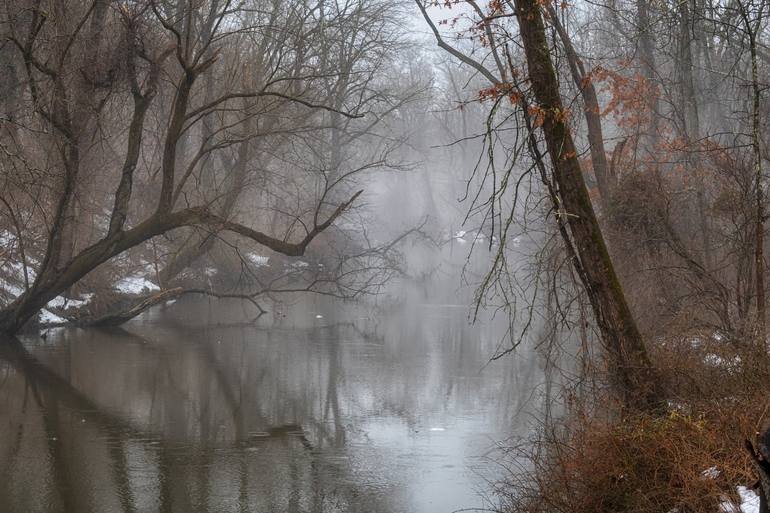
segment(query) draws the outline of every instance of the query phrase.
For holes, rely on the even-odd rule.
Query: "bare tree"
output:
[[[516,16],[534,103],[526,105],[525,122],[529,130],[528,145],[549,194],[560,232],[575,270],[588,295],[607,355],[612,379],[616,390],[627,407],[647,410],[659,408],[663,399],[662,391],[654,369],[649,359],[644,342],[628,306],[592,206],[568,123],[568,115],[562,103],[559,87],[546,38],[540,3],[521,0],[509,4],[507,13],[501,4],[484,16],[483,21]],[[505,73],[495,74],[481,62],[446,44],[422,3],[417,3],[440,46],[490,80],[496,97],[510,97],[518,104],[524,97],[517,82],[506,82],[506,76],[517,76],[510,50],[494,39],[487,41],[492,53],[506,52],[509,70]],[[536,126],[541,127],[552,168],[546,171],[544,156],[540,153],[534,132]],[[500,68],[505,61],[498,56],[495,60]]]
[[[31,175],[43,164],[54,179],[35,207],[40,213],[54,207],[38,233],[43,245],[30,285],[0,312],[0,329],[15,332],[43,306],[112,258],[180,228],[201,228],[208,235],[230,232],[286,256],[302,255],[311,243],[349,210],[362,191],[349,190],[346,180],[328,180],[319,193],[308,196],[310,202],[273,233],[235,219],[233,208],[249,161],[265,155],[253,149],[262,129],[279,134],[288,128],[269,120],[255,122],[261,112],[292,116],[293,130],[302,133],[303,119],[317,126],[320,111],[328,112],[341,119],[364,119],[368,94],[363,88],[348,100],[330,105],[321,93],[328,78],[343,75],[332,62],[326,68],[313,66],[315,40],[325,35],[313,17],[317,7],[267,1],[268,23],[264,28],[259,20],[239,17],[251,8],[227,2],[163,4],[152,2],[112,8],[99,1],[70,4],[66,16],[37,2],[30,5],[6,2],[8,41],[17,50],[14,58],[23,64],[29,97],[23,144],[6,138],[5,169],[25,165]],[[104,229],[78,239],[74,234],[86,215],[100,215],[98,201],[83,208],[90,187],[107,187],[114,183],[113,199]],[[217,174],[228,181],[225,191],[210,197],[197,185],[205,180],[215,183]],[[240,49],[255,37],[262,41],[255,49],[253,65],[245,64]],[[214,173],[211,161],[221,158],[227,163],[228,154],[234,156],[233,172]],[[122,34],[116,41],[102,41],[100,36],[108,26]],[[7,203],[15,216],[21,212],[9,193]],[[109,117],[120,109],[125,114]]]

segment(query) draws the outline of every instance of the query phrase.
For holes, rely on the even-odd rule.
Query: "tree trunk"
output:
[[[756,42],[752,34],[751,42],[753,106],[752,119],[752,145],[754,153],[755,179],[756,220],[755,231],[755,270],[757,303],[757,338],[764,343],[766,328],[766,318],[764,249],[764,207],[763,188],[762,165],[760,147],[760,121],[759,117],[760,101],[760,88],[758,80],[756,48]]]
[[[655,47],[649,12],[650,0],[636,0],[636,6],[637,10],[636,15],[637,33],[642,74],[649,85],[656,82],[656,64],[654,51]],[[650,113],[650,124],[645,128],[643,150],[649,154],[653,154],[658,138],[658,99],[656,94],[650,94],[648,98],[648,109]]]
[[[748,439],[745,440],[745,446],[749,454],[752,465],[758,478],[758,481],[755,487],[760,498],[759,513],[768,513],[768,504],[767,500],[770,495],[770,463],[767,462],[770,455],[770,448],[767,443],[770,442],[770,429],[765,428],[762,432],[756,434],[757,447]]]
[[[553,179],[561,205],[555,205],[559,216],[566,216],[568,227],[576,253],[574,264],[587,293],[607,352],[610,378],[625,406],[632,409],[649,411],[661,409],[663,402],[663,393],[640,333],[635,323],[616,274],[596,218],[584,180],[562,104],[557,80],[550,53],[538,0],[515,0],[522,41],[527,61],[532,90],[543,115],[543,132],[553,168]]]
[[[579,57],[565,28],[560,21],[556,9],[549,5],[548,10],[549,15],[564,47],[572,78],[583,99],[584,105],[584,115],[586,122],[592,165],[598,188],[602,205],[606,205],[611,197],[611,181],[604,143],[599,103],[593,82],[587,77],[582,59]]]
[[[762,20],[761,12],[755,21],[750,20],[747,7],[740,1],[739,6],[745,29],[748,36],[751,61],[752,121],[751,141],[753,154],[755,199],[755,232],[754,236],[755,252],[754,257],[756,292],[756,336],[761,343],[765,344],[766,326],[766,317],[764,249],[764,203],[762,165],[762,159],[760,141],[760,108],[761,92],[758,74],[757,34]]]
[[[169,260],[159,274],[159,278],[161,287],[168,287],[179,274],[192,265],[200,258],[209,252],[217,239],[209,234],[202,234],[197,231],[193,231],[176,252]],[[226,178],[226,189],[222,198],[216,201],[213,207],[221,218],[227,219],[231,218],[238,199],[246,182],[248,171],[248,163],[251,157],[251,151],[252,141],[246,140],[239,144],[237,157],[231,171]],[[252,123],[249,117],[244,124],[246,129],[250,131]]]
[[[64,268],[51,270],[36,280],[34,286],[0,311],[0,333],[12,334],[21,329],[26,322],[50,301],[94,269],[111,258],[152,238],[180,228],[202,225],[207,225],[210,229],[230,231],[287,256],[300,256],[304,254],[308,245],[321,233],[331,226],[334,221],[347,210],[363,191],[356,192],[348,201],[339,205],[323,222],[316,224],[299,242],[293,243],[281,238],[276,238],[250,228],[219,217],[210,213],[203,207],[195,207],[174,212],[154,215],[134,227],[105,238],[83,250],[70,260]]]
[[[681,94],[684,105],[683,126],[684,124],[683,136],[687,144],[687,153],[686,157],[688,168],[696,173],[696,196],[698,215],[698,221],[704,261],[707,270],[713,270],[714,262],[710,232],[710,227],[707,209],[704,179],[693,156],[693,152],[701,137],[700,119],[697,96],[695,86],[693,58],[693,41],[691,36],[693,25],[690,9],[688,4],[689,0],[685,0],[679,3],[680,25],[680,35],[679,68],[681,72]]]

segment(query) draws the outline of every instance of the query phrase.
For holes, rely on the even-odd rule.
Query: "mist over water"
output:
[[[425,284],[394,281],[383,296],[354,304],[319,296],[302,296],[289,305],[278,306],[251,325],[252,314],[240,302],[187,300],[150,312],[118,329],[52,329],[45,341],[31,337],[23,344],[37,362],[10,350],[1,363],[0,503],[7,512],[50,511],[300,512],[444,512],[484,506],[490,482],[501,477],[501,469],[493,463],[499,441],[527,433],[539,371],[530,354],[489,363],[505,331],[505,322],[484,317],[472,326],[468,320],[472,289],[457,286],[462,257],[456,254]]]
[[[505,220],[527,207],[537,211],[538,185],[527,184],[524,205],[502,194],[508,178],[487,165],[512,166],[502,141],[481,136],[489,107],[478,100],[483,84],[472,71],[438,53],[415,4],[383,1],[305,3],[258,0],[230,8],[216,2],[176,6],[192,14],[188,52],[167,52],[171,25],[149,3],[127,19],[122,8],[92,15],[86,3],[78,4],[94,35],[114,31],[122,37],[93,43],[73,28],[73,58],[66,61],[66,75],[84,78],[67,84],[78,129],[78,162],[59,162],[52,152],[61,133],[40,138],[36,107],[9,95],[0,115],[17,121],[0,133],[4,209],[0,209],[0,332],[24,334],[0,343],[0,513],[118,512],[209,513],[250,512],[444,513],[493,506],[495,483],[508,477],[502,446],[533,431],[541,408],[542,358],[526,342],[508,357],[493,361],[525,328],[512,323],[511,303],[528,298],[528,275],[513,292],[487,284],[475,313],[477,287],[491,271],[501,282],[526,270],[528,258],[518,250],[523,224],[537,231],[542,219]],[[118,328],[95,328],[96,321],[146,304],[153,305]],[[205,60],[194,83],[178,60],[189,53]],[[61,190],[62,198],[62,235],[51,232],[49,218]],[[0,64],[21,66],[23,58],[0,47]],[[503,245],[507,272],[490,263]],[[46,283],[45,300],[34,299],[36,279]],[[103,53],[120,63],[93,67]],[[11,2],[5,10],[25,14],[27,6]],[[100,84],[121,69],[108,93]],[[0,37],[16,16],[0,19]],[[512,115],[507,103],[497,115]],[[70,267],[72,277],[54,277]],[[42,96],[64,94],[55,87]],[[49,326],[69,323],[87,328]]]
[[[766,381],[770,380],[768,259],[770,11],[768,0],[558,2],[443,0],[5,0],[0,5],[0,513],[436,513],[483,510],[509,513],[694,512],[764,510],[770,493]]]

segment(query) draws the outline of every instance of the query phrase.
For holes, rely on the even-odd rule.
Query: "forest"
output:
[[[0,347],[0,512],[202,511],[361,511],[575,513],[767,512],[770,493],[770,362],[766,226],[770,221],[770,1],[744,0],[3,0],[0,21]]]

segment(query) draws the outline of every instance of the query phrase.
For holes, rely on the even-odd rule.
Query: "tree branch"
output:
[[[415,0],[415,2],[433,33],[436,39],[438,46],[446,51],[464,63],[475,69],[484,76],[493,84],[498,84],[502,83],[501,79],[497,77],[488,69],[480,63],[452,47],[444,41],[440,33],[431,19],[421,1],[422,0]]]

